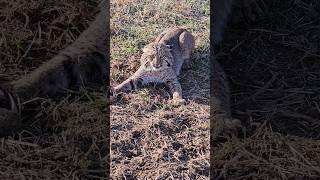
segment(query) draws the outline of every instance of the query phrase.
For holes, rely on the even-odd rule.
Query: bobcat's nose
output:
[[[161,66],[161,64],[157,63],[152,63],[152,65],[155,69],[159,69]]]

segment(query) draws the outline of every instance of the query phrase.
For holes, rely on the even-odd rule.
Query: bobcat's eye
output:
[[[147,61],[144,66],[146,67],[146,68],[150,66],[150,62],[148,61]]]
[[[168,44],[168,45],[165,46],[170,50],[172,50],[172,48],[173,46]]]
[[[167,60],[166,62],[168,67],[172,66],[171,65]]]
[[[148,58],[148,60],[153,60],[155,56],[154,55],[150,55]]]

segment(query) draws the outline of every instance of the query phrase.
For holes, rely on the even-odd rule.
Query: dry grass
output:
[[[106,168],[108,160],[107,129],[105,119],[107,106],[102,92],[94,92],[83,89],[79,92],[70,92],[68,96],[58,102],[46,99],[39,99],[36,107],[29,107],[24,111],[23,121],[28,125],[25,130],[10,137],[0,139],[0,179],[85,179],[92,178],[101,179],[107,177],[108,172]],[[93,18],[96,11],[97,1],[67,0],[11,1],[0,1],[0,27],[1,31],[0,48],[0,82],[4,83],[18,78],[36,68],[75,40]]]
[[[46,60],[55,55],[59,51],[74,41],[91,20],[95,13],[95,7],[97,3],[94,1],[82,1],[70,0],[48,1],[41,0],[29,2],[20,0],[18,1],[5,1],[1,2],[0,18],[1,40],[0,42],[1,50],[0,56],[1,60],[0,69],[1,71],[0,82],[15,79],[23,75],[36,68]]]
[[[232,85],[235,114],[243,119],[251,117],[254,118],[253,122],[262,122],[266,120],[272,123],[274,130],[284,133],[306,137],[319,138],[319,132],[320,124],[319,120],[320,86],[319,80],[320,76],[319,71],[320,66],[319,61],[319,43],[320,38],[318,29],[320,21],[316,19],[317,15],[310,12],[318,12],[320,8],[315,5],[308,5],[306,1],[292,1],[288,0],[283,2],[274,1],[267,3],[265,17],[254,23],[241,23],[233,26],[226,36],[227,37],[221,52],[221,59],[227,70],[232,81]],[[223,54],[229,54],[225,57]]]
[[[320,152],[319,129],[320,121],[319,24],[320,7],[318,0],[299,0],[273,1],[256,0],[260,3],[265,2],[264,12],[258,21],[252,22],[238,21],[231,24],[219,53],[219,59],[226,70],[231,82],[233,109],[234,116],[242,120],[246,133],[243,138],[235,138],[214,146],[211,165],[214,172],[211,177],[223,179],[317,179],[320,175]],[[121,0],[111,2],[111,28],[112,38],[111,83],[116,84],[128,77],[137,68],[141,48],[165,28],[174,25],[182,25],[188,27],[197,38],[197,50],[194,56],[195,62],[193,68],[182,73],[180,80],[188,102],[186,106],[174,107],[167,103],[169,95],[162,87],[150,88],[127,95],[111,107],[111,152],[112,157],[111,170],[114,178],[175,178],[208,179],[209,163],[209,122],[208,35],[209,10],[207,1],[161,1],[161,6],[153,2]],[[105,112],[107,105],[102,99],[102,93],[83,90],[79,92],[70,92],[69,96],[59,102],[43,99],[35,114],[26,115],[24,120],[33,124],[24,131],[7,138],[0,138],[0,179],[71,179],[106,178],[108,173],[107,165],[108,153],[107,149],[108,129],[105,124]],[[0,45],[0,82],[4,83],[17,78],[37,67],[75,39],[88,25],[94,14],[95,1],[66,0],[54,1],[27,1],[0,1],[0,19],[1,40]],[[162,7],[169,11],[159,11]]]
[[[265,3],[264,11],[256,21],[252,22],[234,18],[227,31],[225,40],[221,47],[219,54],[219,60],[223,65],[231,81],[232,98],[233,104],[232,109],[235,117],[241,119],[246,129],[246,134],[244,138],[231,140],[214,148],[212,167],[215,172],[214,177],[228,179],[317,179],[320,175],[320,142],[319,138],[320,126],[320,83],[319,42],[320,38],[319,29],[319,15],[320,9],[319,2],[315,0],[290,0],[280,1],[274,0],[270,1],[256,0],[261,5]],[[234,17],[241,17],[238,10]]]
[[[212,168],[214,172],[211,177],[218,179],[318,179],[320,172],[319,162],[320,145],[319,140],[307,139],[294,136],[288,136],[272,131],[271,127],[264,126],[250,137],[242,139],[233,139],[225,143],[213,148],[212,163]]]
[[[155,88],[151,87],[127,95],[111,106],[111,174],[114,179],[128,178],[133,179],[208,179],[209,175],[209,73],[208,65],[209,53],[209,1],[202,1],[201,4],[195,1],[143,1],[136,0],[132,1],[111,1],[111,31],[112,35],[111,40],[111,84],[115,85],[127,78],[138,68],[140,56],[144,45],[153,41],[158,34],[167,28],[174,26],[184,26],[192,32],[196,39],[197,50],[194,55],[194,63],[193,68],[182,73],[180,80],[183,90],[184,96],[188,102],[186,106],[174,107],[168,104],[169,93],[161,86]]]

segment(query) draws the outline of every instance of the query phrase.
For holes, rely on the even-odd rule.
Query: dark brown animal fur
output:
[[[94,83],[104,84],[104,77],[108,76],[107,71],[108,67],[107,54],[107,37],[109,20],[108,16],[109,10],[105,1],[101,4],[101,10],[89,27],[81,34],[77,40],[59,53],[51,59],[29,74],[17,80],[4,85],[0,89],[0,134],[2,134],[21,123],[18,114],[21,110],[21,104],[24,102],[36,97],[52,98],[56,97],[59,93],[64,93],[68,88],[84,86]]]

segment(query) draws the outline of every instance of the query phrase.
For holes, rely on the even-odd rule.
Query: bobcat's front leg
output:
[[[183,99],[182,94],[182,90],[181,85],[178,80],[177,76],[174,73],[172,69],[172,73],[170,70],[168,73],[169,74],[171,74],[171,76],[167,76],[169,77],[165,79],[165,84],[168,86],[169,90],[173,97],[172,102],[175,105],[181,105],[186,103],[185,99]]]
[[[138,87],[138,85],[140,81],[139,77],[138,79],[134,77],[131,77],[129,78],[120,84],[114,87],[113,90],[115,92],[127,92],[136,90]]]
[[[13,132],[14,132],[19,129],[19,128],[22,124],[21,125],[21,120],[19,116],[19,111],[17,106],[18,102],[16,101],[15,100],[12,94],[8,91],[0,87],[0,136],[4,135],[8,135]]]
[[[112,91],[115,93],[120,92],[124,92],[133,91],[145,85],[145,82],[144,82],[142,77],[144,73],[142,68],[139,68],[135,73],[123,82],[120,84],[114,87],[113,87]]]

